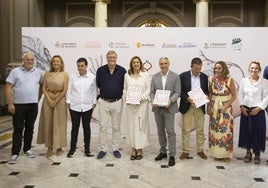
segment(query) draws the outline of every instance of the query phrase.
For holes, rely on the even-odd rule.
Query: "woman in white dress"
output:
[[[130,61],[130,68],[125,75],[124,82],[124,88],[123,92],[126,103],[126,137],[127,143],[131,146],[132,150],[130,160],[139,160],[143,158],[142,152],[143,153],[142,149],[149,145],[149,98],[151,79],[148,73],[144,70],[143,65],[141,60],[138,56],[134,56]]]

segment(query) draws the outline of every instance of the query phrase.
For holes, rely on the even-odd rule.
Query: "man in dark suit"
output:
[[[152,111],[154,112],[156,124],[157,124],[158,136],[160,147],[160,152],[155,159],[157,161],[167,157],[167,150],[166,148],[168,140],[169,158],[168,166],[175,166],[176,142],[176,134],[174,128],[174,123],[175,115],[178,111],[178,107],[177,100],[180,95],[180,80],[179,75],[169,70],[169,65],[170,65],[169,61],[167,57],[163,57],[159,59],[159,64],[161,71],[153,75],[151,85],[151,91],[150,95],[153,107],[152,106]],[[170,95],[167,106],[159,106],[153,103],[155,96],[156,90],[170,90]],[[168,139],[166,138],[166,134],[168,135]]]
[[[192,127],[192,120],[194,119],[196,131],[196,136],[197,152],[198,156],[203,159],[207,159],[207,157],[203,151],[204,141],[204,124],[205,104],[197,109],[194,104],[192,99],[188,96],[187,92],[198,87],[202,89],[205,94],[208,95],[208,76],[201,72],[202,64],[202,60],[199,58],[193,58],[191,62],[191,70],[184,72],[180,74],[181,86],[181,98],[180,103],[179,110],[182,115],[183,126],[182,127],[182,138],[183,152],[180,157],[181,161],[189,156],[190,148],[189,140],[190,138],[190,134]]]

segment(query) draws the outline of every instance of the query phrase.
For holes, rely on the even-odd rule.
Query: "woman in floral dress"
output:
[[[208,113],[210,118],[209,121],[209,151],[213,157],[217,160],[223,160],[229,162],[233,155],[233,111],[232,104],[236,97],[236,90],[233,78],[229,77],[229,70],[227,66],[223,61],[218,61],[214,66],[214,75],[209,78],[209,92],[210,102],[208,106]]]

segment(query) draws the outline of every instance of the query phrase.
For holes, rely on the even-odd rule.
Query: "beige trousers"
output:
[[[107,139],[109,136],[108,132],[108,128],[111,127],[112,129],[112,141],[113,151],[117,150],[119,149],[120,135],[120,127],[122,110],[123,104],[121,99],[117,101],[113,102],[107,102],[100,98],[98,101],[99,105],[99,111],[100,129],[99,133],[100,135],[99,140],[100,138],[100,149],[103,151],[107,151],[108,147],[108,143]]]
[[[191,105],[189,109],[186,113],[182,114],[182,120],[183,124],[182,129],[182,140],[183,152],[188,153],[190,152],[190,134],[192,130],[192,121],[194,120],[195,127],[196,131],[196,138],[197,152],[199,152],[203,151],[204,143],[204,114],[201,108],[195,108],[192,106]]]

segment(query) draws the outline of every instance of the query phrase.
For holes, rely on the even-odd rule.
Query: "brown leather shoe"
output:
[[[189,155],[189,153],[187,153],[183,152],[180,156],[180,160],[186,159]]]
[[[206,154],[202,151],[200,152],[198,152],[197,155],[201,158],[205,160],[207,160],[207,158]]]

